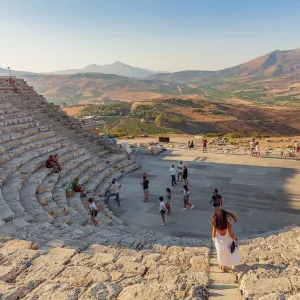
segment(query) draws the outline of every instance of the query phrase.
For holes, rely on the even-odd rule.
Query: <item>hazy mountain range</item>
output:
[[[277,50],[237,66],[218,71],[204,71],[192,70],[169,73],[155,73],[151,71],[134,67],[118,62],[106,66],[90,65],[80,69],[66,70],[45,74],[17,71],[12,71],[13,75],[20,76],[24,78],[49,100],[58,103],[64,102],[68,104],[85,103],[101,103],[112,100],[129,101],[145,101],[151,99],[177,97],[215,101],[261,105],[294,106],[300,107],[300,48],[295,50],[281,51]],[[0,75],[8,75],[7,69],[0,69]]]
[[[196,82],[204,79],[221,78],[228,78],[246,76],[258,76],[262,75],[267,76],[278,76],[284,74],[288,74],[296,72],[300,72],[300,49],[281,51],[277,50],[237,66],[217,71],[202,71],[192,70],[169,73],[159,73],[148,76],[148,79],[154,79],[175,82]]]
[[[155,73],[155,72],[137,67],[135,67],[125,64],[121,62],[118,61],[112,64],[103,65],[103,66],[95,64],[89,65],[81,69],[71,69],[59,71],[54,71],[47,74],[66,74],[87,73],[94,73],[111,74],[128,77],[133,78],[144,78],[150,75]]]
[[[141,68],[128,65],[118,61],[114,63],[105,65],[99,65],[95,64],[89,65],[80,69],[71,69],[42,73],[43,74],[59,74],[94,73],[111,74],[133,78],[145,78],[153,80],[162,80],[178,82],[187,82],[196,78],[219,78],[243,76],[255,76],[260,75],[273,76],[290,73],[297,72],[300,70],[300,47],[299,49],[283,51],[277,50],[270,53],[236,66],[217,71],[209,71],[189,70],[170,73],[159,73]],[[12,70],[12,75],[17,75],[42,74],[26,71],[18,71]],[[4,76],[8,74],[7,68],[0,68],[0,75]]]

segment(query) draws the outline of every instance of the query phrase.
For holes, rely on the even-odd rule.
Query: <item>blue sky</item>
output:
[[[128,64],[158,71],[198,70],[216,70],[236,65],[277,49],[283,50],[300,48],[300,0],[146,0],[26,0],[0,0],[0,67],[10,66],[14,69],[41,72],[73,68],[80,68],[92,63],[101,64],[111,63],[118,60]]]

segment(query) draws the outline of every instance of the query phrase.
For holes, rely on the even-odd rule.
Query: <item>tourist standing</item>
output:
[[[172,193],[169,187],[168,189],[167,187],[166,192],[165,205],[168,211],[168,214],[172,213],[171,212],[172,195]]]
[[[236,244],[237,239],[232,230],[231,220],[237,221],[237,217],[232,213],[220,209],[215,212],[212,218],[212,237],[215,243],[219,265],[223,272],[227,272],[226,267],[233,265],[240,264],[240,258],[237,247],[232,254],[231,252],[231,248],[233,240]]]
[[[98,215],[98,210],[95,204],[93,199],[91,198],[90,197],[88,201],[87,201],[89,209],[89,213],[91,217],[92,222],[96,225],[100,222],[96,219],[97,213]]]
[[[194,144],[193,139],[190,144],[190,148],[193,148],[194,146]]]
[[[184,181],[185,185],[188,185],[188,178],[187,180],[188,176],[188,170],[186,166],[184,164],[183,169],[183,176],[182,177]]]
[[[194,208],[194,204],[193,206],[189,201],[190,193],[189,187],[188,189],[187,185],[184,185],[183,188],[184,188],[183,193],[184,208],[181,210],[186,210],[186,205],[190,206],[190,209],[193,209]]]
[[[117,182],[115,178],[113,178],[111,183],[109,187],[107,188],[105,196],[105,202],[103,203],[107,204],[109,200],[110,196],[116,196],[115,200],[118,202],[118,206],[120,206],[119,191],[122,186],[122,185]]]
[[[183,163],[184,162],[180,161],[177,167],[177,171],[178,175],[177,177],[177,181],[179,181],[179,177],[181,182],[183,178],[182,179],[183,173]]]
[[[170,169],[171,180],[172,182],[172,186],[176,185],[176,172],[174,168],[174,165],[172,165]]]
[[[144,195],[144,202],[148,202],[149,192],[149,180],[147,178],[146,173],[144,173],[143,178],[142,184]]]
[[[256,141],[255,146],[256,157],[260,158],[261,156],[260,151],[260,147],[258,141],[257,143]]]
[[[253,156],[255,148],[255,146],[256,144],[254,139],[253,138],[250,142],[250,151],[252,156]]]
[[[202,141],[203,153],[207,152],[207,144],[208,142],[204,137]]]
[[[210,205],[212,202],[215,209],[215,211],[219,209],[219,208],[223,206],[223,200],[221,194],[219,194],[218,189],[214,189],[212,198],[210,202]]]
[[[190,141],[188,141],[188,149],[192,148],[190,146]]]
[[[165,219],[166,207],[164,202],[163,197],[159,197],[160,203],[160,211],[162,219],[162,221],[161,225],[165,225]]]

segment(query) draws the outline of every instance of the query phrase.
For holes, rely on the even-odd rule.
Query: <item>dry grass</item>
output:
[[[87,107],[85,106],[76,106],[74,107],[62,107],[62,110],[66,112],[69,116],[75,116],[83,109]]]

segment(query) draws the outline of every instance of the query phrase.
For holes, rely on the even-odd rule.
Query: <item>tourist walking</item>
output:
[[[237,221],[237,218],[235,214],[226,211],[222,209],[218,209],[215,213],[212,218],[212,237],[215,243],[219,265],[223,272],[227,272],[226,266],[227,267],[241,263],[240,262],[240,257],[237,248],[233,249],[233,242],[236,243],[237,239],[232,230],[231,220]]]
[[[120,206],[119,191],[122,186],[122,185],[117,182],[115,178],[113,178],[111,183],[107,189],[106,191],[105,198],[105,202],[103,203],[107,204],[109,200],[110,196],[116,196],[115,200],[118,202],[118,206]]]
[[[143,174],[143,179],[142,184],[144,195],[144,202],[148,202],[149,194],[149,180],[147,178],[146,173]]]
[[[160,203],[160,214],[161,212],[162,221],[161,225],[165,225],[165,218],[166,208],[163,197],[159,197]]]
[[[255,144],[255,139],[252,139],[250,142],[250,151],[252,156],[253,156],[255,148],[256,142]]]
[[[188,141],[188,149],[192,148],[190,146],[190,143],[192,142]]]
[[[223,200],[221,194],[219,194],[218,189],[214,189],[212,198],[210,202],[210,205],[212,202],[215,209],[215,211],[219,209],[219,208],[223,206]]]
[[[168,211],[168,214],[172,213],[171,212],[172,195],[172,193],[169,187],[168,189],[167,187],[166,192],[165,205]]]
[[[89,209],[89,213],[91,217],[92,222],[96,225],[100,222],[96,219],[97,213],[98,215],[98,210],[93,199],[91,198],[89,198],[87,202],[88,204]]]
[[[183,171],[183,163],[184,162],[180,161],[177,167],[177,171],[178,175],[177,177],[177,181],[179,181],[179,177],[181,182],[182,181]]]
[[[184,181],[185,186],[186,185],[188,185],[188,178],[187,180],[188,176],[188,170],[185,164],[183,167],[183,176],[182,177]]]
[[[172,186],[176,185],[176,172],[174,168],[174,165],[172,165],[170,169],[171,180],[172,182]]]
[[[203,153],[207,152],[207,144],[208,142],[204,137],[202,141]]]
[[[255,146],[256,157],[260,158],[261,156],[260,151],[260,147],[258,141],[257,143],[256,141]]]
[[[183,188],[184,188],[183,192],[183,196],[184,208],[181,210],[186,210],[186,207],[187,205],[191,207],[189,208],[192,209],[194,208],[194,204],[193,206],[189,201],[190,193],[190,191],[187,185],[184,185]]]

